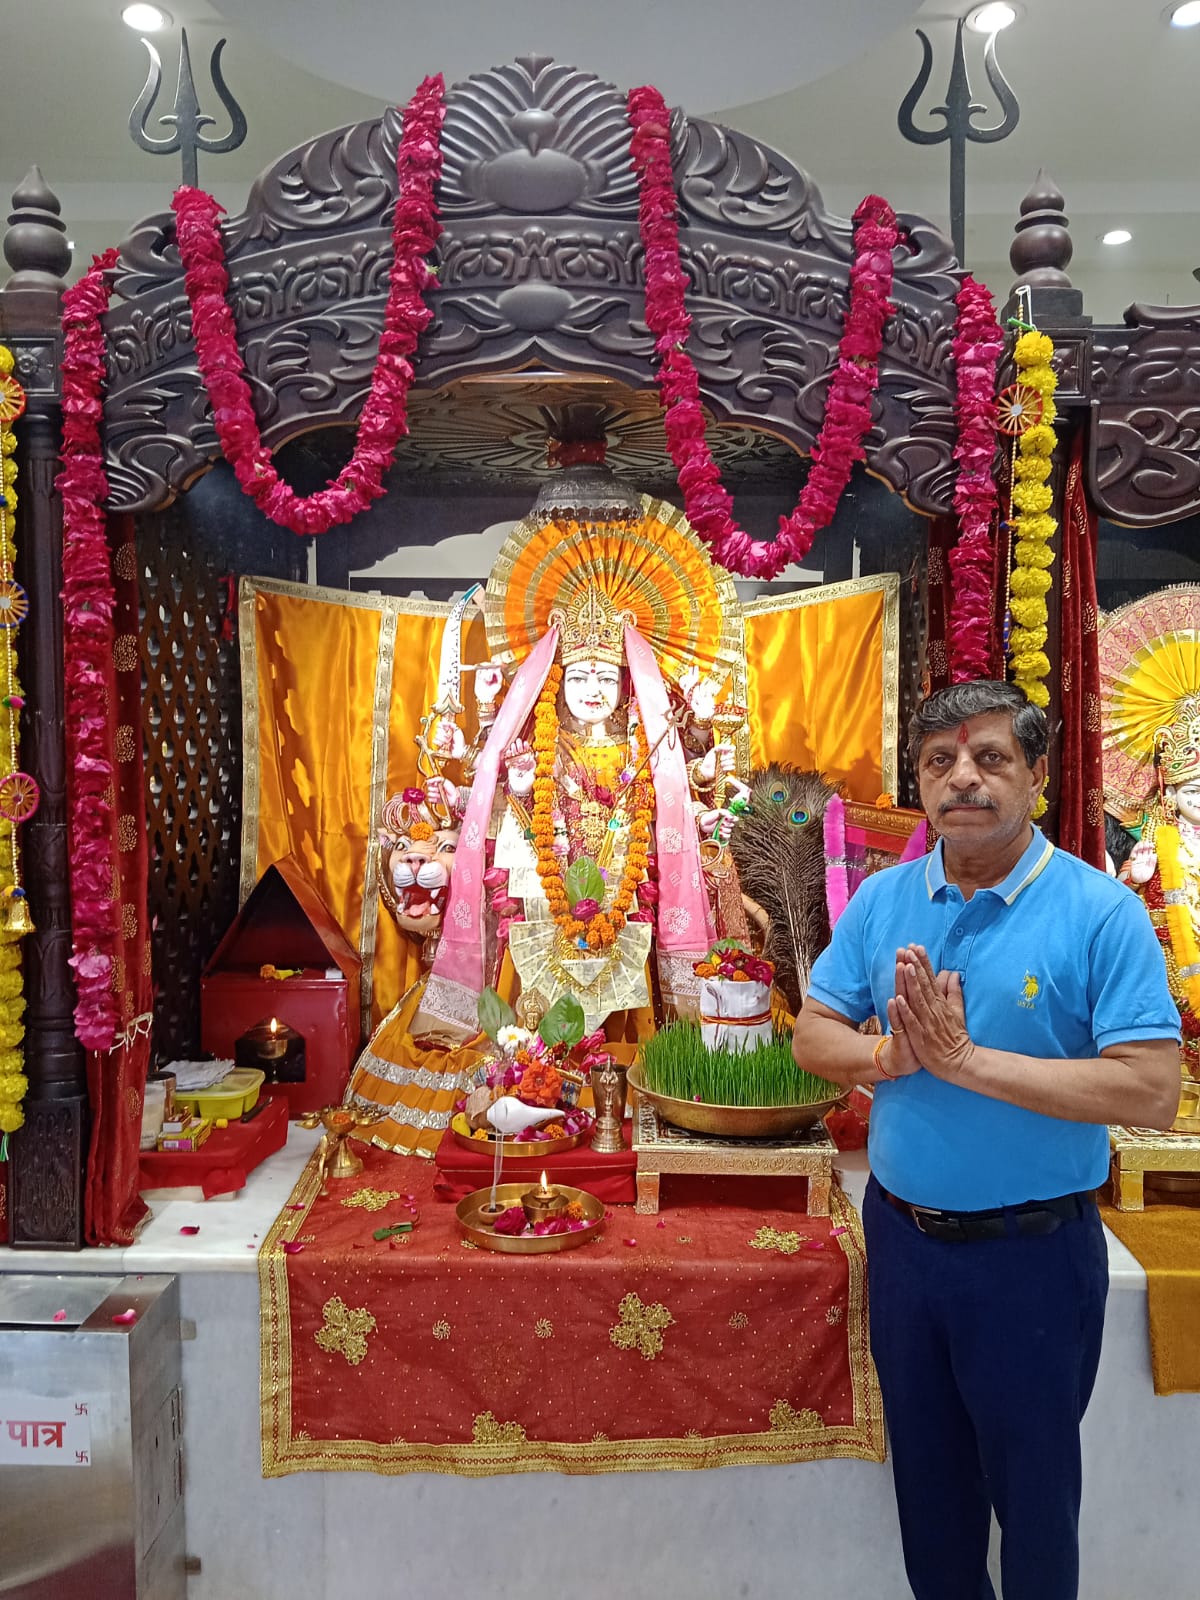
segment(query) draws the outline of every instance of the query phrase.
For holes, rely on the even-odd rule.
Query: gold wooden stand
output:
[[[1200,1133],[1164,1132],[1149,1129],[1114,1126],[1109,1128],[1112,1153],[1112,1188],[1114,1205],[1120,1210],[1144,1210],[1144,1181],[1146,1174],[1200,1175]]]
[[[639,1095],[633,1119],[633,1146],[637,1160],[635,1212],[642,1214],[657,1214],[660,1201],[660,1178],[664,1174],[807,1177],[808,1181],[807,1213],[812,1216],[828,1217],[833,1158],[837,1148],[822,1122],[781,1139],[744,1139],[710,1136],[680,1130],[663,1121],[650,1101]]]

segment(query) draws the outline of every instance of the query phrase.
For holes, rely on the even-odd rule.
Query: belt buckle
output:
[[[926,1236],[943,1241],[961,1241],[965,1236],[962,1224],[956,1219],[952,1219],[934,1211],[912,1207],[911,1212],[914,1222],[920,1232]]]

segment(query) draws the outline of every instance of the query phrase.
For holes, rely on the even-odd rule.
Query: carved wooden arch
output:
[[[440,202],[444,224],[433,322],[421,345],[417,384],[433,390],[467,374],[539,368],[610,377],[638,389],[652,386],[652,341],[644,325],[636,192],[623,94],[591,75],[532,56],[471,78],[448,92]],[[852,244],[850,223],[827,214],[814,182],[787,160],[748,137],[676,112],[673,130],[696,365],[704,399],[718,420],[760,428],[807,452],[815,440],[845,309]],[[399,114],[389,109],[381,118],[322,136],[282,157],[254,183],[245,212],[226,223],[232,301],[265,441],[274,448],[306,429],[355,420],[370,385],[386,295]],[[190,335],[190,321],[169,213],[138,224],[122,250],[107,327],[111,378],[105,411],[111,505],[120,511],[161,507],[219,453]],[[867,465],[921,512],[945,511],[952,489],[953,391],[948,366],[959,276],[949,243],[928,221],[905,216],[909,250],[900,252]]]

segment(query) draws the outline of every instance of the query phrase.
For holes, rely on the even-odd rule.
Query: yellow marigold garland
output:
[[[6,1154],[7,1136],[22,1126],[24,1119],[21,1105],[28,1088],[23,1055],[25,1001],[19,940],[28,928],[28,919],[10,915],[22,894],[15,822],[0,816],[0,951],[0,1159]],[[10,423],[23,407],[24,395],[12,374],[14,363],[10,349],[0,345],[0,372],[7,404],[0,425],[0,581],[5,587],[11,616],[19,619],[24,597],[14,584],[14,513],[17,506],[15,436]],[[0,779],[9,777],[16,768],[17,720],[22,700],[16,675],[15,624],[11,622],[3,629],[4,673],[0,683],[2,731],[0,735]]]
[[[1045,597],[1051,586],[1054,556],[1051,544],[1057,524],[1050,512],[1054,498],[1049,482],[1056,439],[1053,424],[1057,412],[1053,398],[1058,382],[1052,364],[1054,345],[1049,336],[1035,330],[1022,333],[1013,352],[1019,382],[1039,392],[1044,403],[1040,422],[1020,436],[1013,465],[1011,504],[1013,508],[1014,565],[1010,578],[1010,628],[1008,646],[1011,678],[1033,703],[1045,709],[1051,699],[1045,682],[1052,666],[1044,648],[1048,637],[1048,612]],[[1045,813],[1045,797],[1039,797],[1034,817]]]
[[[1187,1004],[1193,1015],[1200,1016],[1200,946],[1197,942],[1186,897],[1186,885],[1180,855],[1178,828],[1163,825],[1154,832],[1153,842],[1157,852],[1160,881],[1163,892],[1165,916],[1172,950]]]
[[[652,812],[651,785],[634,779],[630,836],[622,876],[611,904],[585,923],[571,915],[561,864],[554,850],[555,767],[559,731],[556,699],[562,682],[562,668],[556,664],[547,677],[534,711],[534,736],[535,772],[531,828],[540,882],[555,924],[569,940],[584,939],[591,950],[611,948],[625,923],[637,890],[646,873]],[[645,737],[639,722],[634,730],[630,760],[633,771],[639,771],[646,757]]]

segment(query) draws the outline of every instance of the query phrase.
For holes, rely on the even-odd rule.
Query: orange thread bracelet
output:
[[[890,1041],[891,1034],[885,1034],[880,1037],[873,1050],[873,1061],[882,1076],[893,1081],[897,1075],[889,1072],[883,1064],[881,1054],[884,1048]]]

